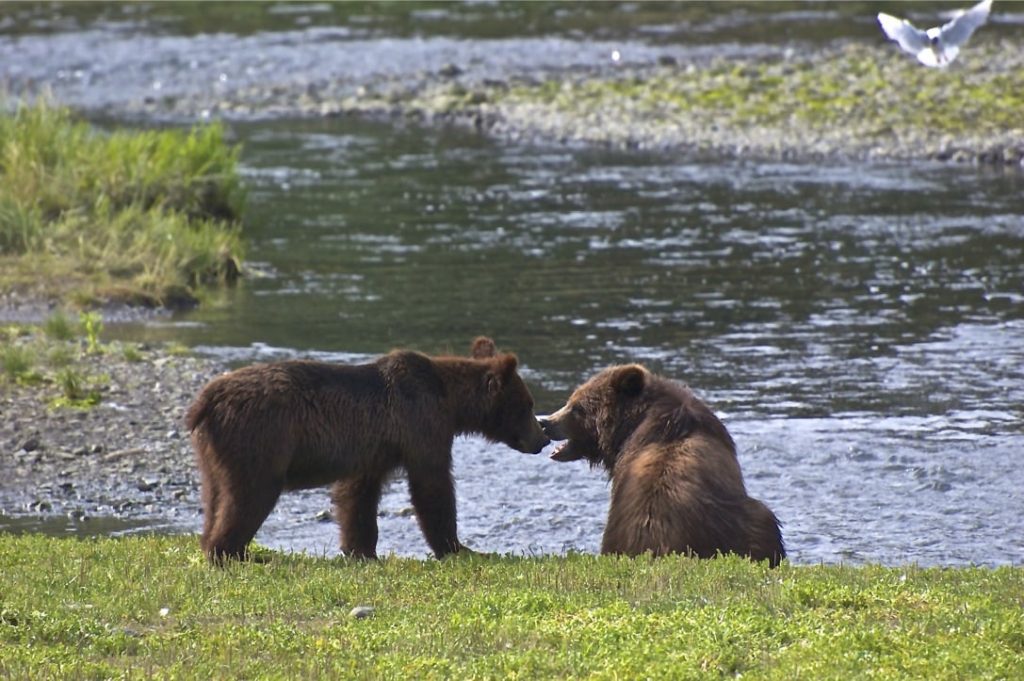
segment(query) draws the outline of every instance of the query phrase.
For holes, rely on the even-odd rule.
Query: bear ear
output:
[[[518,360],[516,355],[512,354],[503,354],[499,360],[499,373],[505,378],[511,377],[515,372],[518,366]]]
[[[479,336],[472,342],[470,355],[472,359],[486,359],[495,357],[497,354],[497,348],[495,342],[491,339],[484,336]]]
[[[494,361],[494,368],[488,372],[486,377],[488,393],[492,396],[497,395],[512,378],[515,374],[518,363],[517,357],[512,354],[504,354]]]
[[[640,365],[629,365],[618,368],[611,378],[611,384],[614,390],[621,394],[628,396],[637,396],[643,389],[646,378],[646,371]]]

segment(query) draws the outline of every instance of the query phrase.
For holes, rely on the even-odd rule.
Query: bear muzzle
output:
[[[568,438],[568,434],[562,426],[561,421],[567,409],[563,408],[547,416],[538,416],[537,420],[545,435],[552,440],[564,440]]]
[[[567,412],[565,407],[550,415],[538,417],[538,422],[546,435],[553,440],[565,440],[552,453],[550,458],[555,461],[564,462],[577,460],[584,457],[574,451],[568,434],[562,425],[562,420]]]
[[[536,455],[549,445],[551,441],[543,432],[542,430],[540,430],[527,442],[523,442],[523,447],[519,448],[522,452]]]

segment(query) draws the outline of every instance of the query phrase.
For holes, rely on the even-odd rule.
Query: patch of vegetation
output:
[[[425,115],[464,118],[477,125],[486,120],[498,120],[506,127],[554,138],[626,146],[679,146],[724,151],[948,158],[1018,164],[1024,153],[1024,60],[1018,43],[977,41],[948,69],[927,69],[891,45],[875,46],[852,44],[785,59],[717,59],[704,63],[651,67],[624,68],[619,72],[560,74],[543,81],[479,86],[468,92],[459,84],[442,84],[411,95],[402,107]],[[395,102],[385,98],[378,102],[372,97],[344,102],[347,110],[394,108]]]
[[[704,562],[683,557],[626,559],[581,555],[535,558],[469,556],[440,561],[389,558],[372,564],[265,552],[266,563],[233,564],[219,570],[204,563],[195,537],[140,537],[82,540],[0,535],[0,569],[7,577],[0,598],[0,676],[58,678],[118,678],[140,674],[165,678],[261,678],[265,677],[370,678],[752,678],[1016,678],[1024,651],[1024,568],[943,569],[825,566],[770,569],[736,557]],[[374,607],[372,616],[357,619],[349,613],[357,605]]]
[[[48,337],[60,341],[64,341],[71,340],[76,335],[76,331],[68,316],[62,311],[58,311],[49,316],[43,325],[43,330]]]
[[[0,115],[0,270],[0,289],[21,289],[79,304],[108,300],[151,305],[181,305],[194,303],[204,286],[232,282],[239,274],[241,247],[239,222],[244,196],[237,170],[238,148],[226,143],[221,125],[200,126],[192,130],[118,131],[107,134],[74,120],[69,110],[40,101]]]
[[[104,388],[109,382],[109,375],[95,372],[95,361],[91,356],[117,351],[128,361],[141,361],[145,358],[136,344],[117,343],[108,344],[99,339],[103,327],[101,314],[93,312],[81,312],[77,324],[70,321],[63,311],[57,311],[40,326],[10,325],[0,337],[0,384],[52,386],[53,391],[46,399],[51,408],[70,408],[87,409],[101,403]]]
[[[67,407],[85,409],[95,406],[101,402],[100,386],[106,383],[109,379],[102,376],[98,377],[92,377],[68,365],[56,371],[55,381],[61,392],[59,396],[53,399],[50,404],[55,408]]]
[[[0,365],[3,369],[4,375],[7,380],[17,383],[32,383],[38,380],[38,375],[34,371],[34,354],[24,347],[5,343],[0,349]]]

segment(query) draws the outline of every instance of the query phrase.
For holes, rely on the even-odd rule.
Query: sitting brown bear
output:
[[[657,555],[678,552],[704,557],[733,552],[776,565],[786,556],[777,518],[763,503],[747,495],[732,439],[722,422],[687,387],[653,374],[636,364],[607,368],[575,390],[565,406],[541,421],[546,434],[554,440],[567,440],[551,456],[556,462],[585,459],[593,465],[603,465],[612,480],[612,498],[601,553],[636,555],[647,552]]]
[[[427,543],[438,557],[464,549],[457,536],[451,450],[455,434],[478,433],[526,453],[537,453],[549,443],[533,413],[533,398],[518,373],[516,356],[498,353],[492,340],[478,337],[472,347],[471,358],[429,356],[409,351],[395,351],[367,365],[345,366],[313,361],[287,361],[249,366],[218,377],[205,386],[186,415],[201,477],[205,513],[201,547],[211,561],[243,557],[247,546],[276,503],[282,491],[333,484],[332,498],[341,532],[341,548],[347,555],[368,558],[376,557],[378,501],[388,476],[398,469],[406,470],[412,503]]]

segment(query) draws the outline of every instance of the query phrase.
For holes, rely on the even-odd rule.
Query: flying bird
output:
[[[985,23],[991,10],[992,0],[983,0],[969,9],[960,11],[947,23],[939,27],[930,28],[926,31],[920,30],[908,21],[880,12],[877,17],[882,29],[890,40],[896,41],[904,51],[915,55],[922,64],[932,67],[946,67],[958,56],[960,46],[964,44],[976,29]]]

